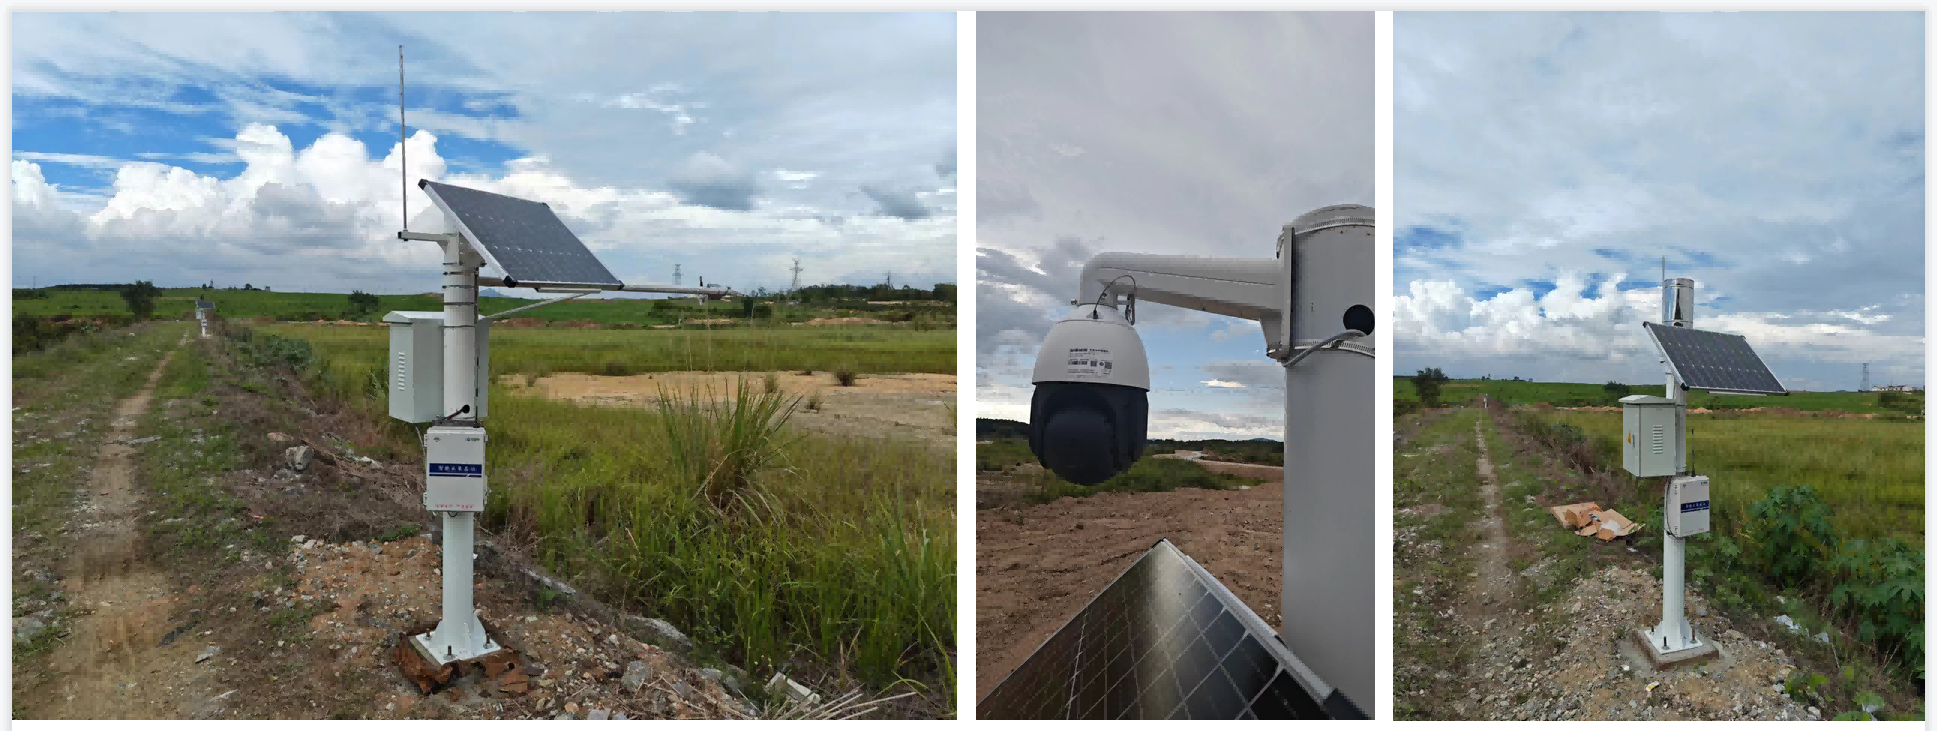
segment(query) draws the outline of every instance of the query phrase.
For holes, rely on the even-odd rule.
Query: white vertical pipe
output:
[[[455,238],[445,244],[443,296],[444,301],[443,336],[444,364],[443,415],[452,415],[464,406],[472,406],[471,412],[455,415],[458,419],[475,420],[476,374],[476,314],[478,258],[461,239]]]
[[[1662,595],[1662,618],[1652,638],[1658,648],[1670,652],[1695,646],[1684,615],[1685,539],[1671,535],[1667,529],[1668,517],[1680,507],[1674,504],[1668,490],[1664,488]],[[1663,281],[1663,323],[1675,327],[1693,327],[1693,279],[1674,278]],[[1664,357],[1665,382],[1668,396],[1675,401],[1676,476],[1687,475],[1686,432],[1687,396]]]
[[[449,655],[455,650],[463,658],[475,656],[477,647],[483,643],[483,633],[473,609],[473,513],[453,511],[444,513],[443,522],[442,590],[443,616],[433,636],[435,644],[433,651]]]
[[[1287,646],[1325,682],[1369,713],[1376,702],[1376,666],[1374,464],[1378,438],[1374,431],[1375,359],[1354,352],[1318,352],[1285,371],[1282,635]],[[1294,281],[1288,311],[1294,345],[1305,346],[1344,331],[1343,314],[1354,304],[1375,305],[1375,241],[1371,225],[1338,226],[1299,233],[1338,213],[1322,209],[1293,223],[1295,238],[1283,253]],[[1371,208],[1359,208],[1366,221],[1372,218]],[[1370,347],[1371,337],[1351,342]]]
[[[443,349],[444,386],[442,412],[450,416],[466,405],[473,409],[456,417],[475,422],[476,370],[476,326],[477,272],[481,262],[459,237],[445,242]],[[473,577],[474,513],[452,511],[443,513],[442,599],[443,611],[439,625],[428,638],[429,649],[445,661],[474,658],[488,651],[487,639],[473,607]]]

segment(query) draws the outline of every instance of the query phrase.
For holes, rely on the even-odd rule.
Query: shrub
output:
[[[1752,565],[1784,586],[1796,586],[1810,578],[1838,549],[1838,538],[1831,523],[1833,512],[1809,486],[1773,487],[1764,498],[1750,505],[1743,531],[1749,544],[1748,555]]]
[[[1428,408],[1440,406],[1440,385],[1449,380],[1440,369],[1435,367],[1423,369],[1417,372],[1412,380],[1421,403]]]
[[[147,320],[153,315],[155,299],[160,295],[160,290],[149,281],[139,280],[133,284],[124,286],[119,292],[136,320]]]
[[[1857,628],[1859,641],[1876,645],[1887,653],[1914,661],[1923,658],[1924,560],[1923,553],[1896,537],[1886,537],[1875,541],[1853,540],[1844,544],[1830,566],[1841,581],[1829,594],[1829,607],[1850,619]]]
[[[842,368],[833,372],[840,386],[847,387],[853,386],[859,375],[851,369],[846,368]]]

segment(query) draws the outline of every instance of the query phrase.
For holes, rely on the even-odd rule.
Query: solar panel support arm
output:
[[[454,233],[436,234],[408,231],[399,231],[397,235],[400,240],[406,240],[427,241],[442,244],[446,244],[459,238],[459,234]]]
[[[503,311],[487,316],[478,317],[478,322],[490,322],[498,320],[512,314],[575,299],[598,292],[602,290],[584,290],[567,296],[549,299]]]

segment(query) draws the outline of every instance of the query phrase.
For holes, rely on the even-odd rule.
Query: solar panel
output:
[[[620,283],[545,203],[420,179],[419,185],[459,228],[467,240],[477,246],[491,264],[520,286],[539,284],[620,287]]]
[[[1355,706],[1312,676],[1257,615],[1167,540],[1159,541],[989,693],[977,706],[978,719],[1259,719],[1364,718]]]
[[[1748,344],[1743,336],[1662,325],[1654,323],[1643,323],[1646,330],[1673,367],[1678,378],[1687,388],[1748,394],[1787,394],[1786,390]]]

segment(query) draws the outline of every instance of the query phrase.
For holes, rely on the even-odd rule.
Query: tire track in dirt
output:
[[[1501,502],[1501,489],[1496,478],[1484,432],[1487,419],[1483,418],[1475,422],[1475,437],[1478,449],[1477,470],[1480,480],[1480,490],[1485,503],[1485,510],[1474,526],[1483,534],[1484,540],[1474,546],[1476,571],[1468,588],[1469,610],[1477,614],[1486,613],[1488,607],[1505,606],[1513,597],[1515,581],[1508,562],[1510,539],[1505,530]],[[1483,619],[1484,626],[1490,627],[1495,623]]]
[[[87,503],[80,508],[73,552],[66,571],[65,587],[75,614],[70,635],[46,657],[46,679],[15,699],[20,717],[70,719],[186,717],[195,714],[182,702],[191,695],[182,686],[203,687],[214,670],[194,660],[203,645],[186,638],[167,643],[174,606],[180,601],[161,566],[151,563],[139,520],[142,490],[135,484],[137,447],[127,443],[148,409],[157,384],[187,336],[157,364],[140,391],[116,404],[110,430],[85,484]]]

